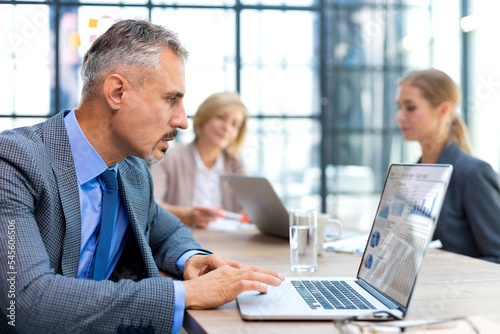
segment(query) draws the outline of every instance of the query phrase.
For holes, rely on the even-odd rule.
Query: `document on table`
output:
[[[242,222],[238,220],[218,217],[214,222],[209,223],[209,224],[207,228],[208,230],[228,232],[232,232],[241,230],[246,229],[251,229],[255,228],[254,224],[246,223],[242,223]]]
[[[324,249],[331,251],[351,253],[357,253],[361,254],[364,250],[368,239],[368,234],[363,234],[355,236],[341,238],[337,240],[324,243]]]

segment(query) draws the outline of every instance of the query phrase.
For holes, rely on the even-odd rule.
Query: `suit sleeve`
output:
[[[176,264],[177,260],[186,252],[192,250],[199,250],[203,252],[210,253],[209,251],[202,249],[200,245],[196,243],[190,230],[185,225],[181,223],[180,219],[157,204],[151,191],[150,206],[150,221],[151,229],[149,237],[149,244],[153,253],[156,264],[162,270],[174,275],[183,276],[178,271]],[[152,188],[152,180],[150,176],[149,181]],[[148,175],[147,170],[144,174]]]
[[[482,163],[466,176],[464,192],[466,197],[464,201],[465,211],[478,247],[484,260],[500,263],[500,193],[498,177],[491,167],[487,163]]]
[[[174,309],[174,287],[171,279],[161,278],[147,278],[137,282],[131,280],[111,281],[95,281],[63,276],[61,270],[61,256],[53,256],[62,252],[62,243],[80,241],[64,239],[65,217],[61,210],[55,210],[59,202],[57,189],[50,180],[54,176],[40,172],[40,157],[29,152],[21,145],[0,139],[2,150],[0,154],[0,260],[0,305],[2,317],[0,324],[0,332],[7,332],[13,330],[23,333],[63,333],[76,332],[99,333],[115,333],[120,329],[152,328],[157,333],[172,332]],[[182,240],[191,239],[175,224],[166,231],[174,230],[170,237],[156,238],[155,247],[161,240],[170,241],[178,237]],[[164,264],[183,251],[183,247],[175,246],[171,248],[161,250]],[[7,325],[8,306],[15,305],[15,327]],[[164,230],[152,228],[152,233],[156,236]],[[159,213],[151,219],[163,219],[164,213]],[[154,212],[156,205],[151,203],[150,207]],[[12,261],[9,268],[7,261],[10,257]],[[9,233],[9,225],[14,232]],[[192,245],[192,238],[187,245]]]

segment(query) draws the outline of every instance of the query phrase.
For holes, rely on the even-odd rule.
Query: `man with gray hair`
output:
[[[83,87],[81,103],[74,110],[65,110],[44,122],[33,126],[6,131],[0,134],[0,218],[4,227],[0,230],[0,258],[5,260],[0,271],[0,306],[5,319],[0,322],[0,332],[43,333],[93,332],[98,333],[118,332],[163,333],[180,331],[185,308],[213,308],[233,300],[244,290],[267,291],[267,285],[278,286],[284,278],[274,271],[251,267],[210,253],[195,242],[191,233],[177,218],[155,203],[151,177],[145,161],[154,162],[161,160],[179,128],[186,129],[188,124],[183,104],[185,89],[184,61],[188,54],[171,31],[145,21],[125,20],[117,23],[95,41],[85,56],[82,68]],[[160,277],[159,269],[185,280],[179,281]]]

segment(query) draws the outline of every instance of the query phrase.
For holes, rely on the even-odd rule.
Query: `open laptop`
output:
[[[287,277],[280,287],[269,287],[267,295],[249,291],[240,294],[237,299],[241,315],[245,320],[308,320],[352,318],[359,319],[402,319],[406,314],[418,274],[436,225],[452,172],[452,165],[406,164],[392,164],[389,169],[380,201],[356,277]]]
[[[251,220],[261,232],[283,238],[289,238],[289,225],[288,212],[267,179],[260,177],[251,177],[247,176],[227,174],[223,176],[233,190],[246,213]]]

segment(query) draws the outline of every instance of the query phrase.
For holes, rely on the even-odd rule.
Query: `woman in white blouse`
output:
[[[241,161],[237,156],[242,146],[246,130],[247,111],[238,94],[230,92],[214,93],[201,104],[193,118],[193,125],[196,138],[191,144],[171,147],[167,152],[164,161],[151,167],[155,190],[155,198],[163,207],[181,219],[184,224],[205,227],[218,216],[218,208],[234,212],[240,212],[241,208],[229,186],[221,176],[225,174],[245,174],[244,167]]]

